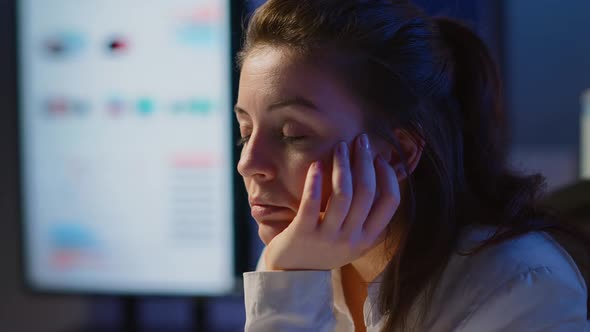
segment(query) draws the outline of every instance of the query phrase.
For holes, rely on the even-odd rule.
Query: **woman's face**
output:
[[[319,160],[323,161],[324,179],[322,198],[322,212],[331,193],[332,156],[336,143],[345,141],[351,146],[356,136],[363,132],[362,112],[358,104],[332,76],[320,68],[294,60],[284,49],[273,47],[264,47],[251,52],[243,63],[239,85],[239,94],[235,109],[242,137],[248,138],[243,147],[237,169],[244,179],[251,206],[256,204],[274,206],[268,209],[252,206],[252,214],[259,227],[259,236],[266,245],[290,224],[297,213],[303,191],[307,170],[312,162]]]

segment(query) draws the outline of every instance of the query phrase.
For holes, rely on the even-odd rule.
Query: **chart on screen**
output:
[[[131,0],[20,0],[19,21],[20,130],[22,199],[27,279],[35,288],[46,290],[140,293],[219,294],[229,291],[234,285],[234,259],[232,183],[231,105],[230,0],[177,0],[155,1]]]

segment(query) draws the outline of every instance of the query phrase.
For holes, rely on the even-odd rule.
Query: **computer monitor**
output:
[[[590,179],[590,89],[587,89],[582,96],[582,109],[580,121],[581,125],[580,144],[580,172],[581,178]]]
[[[229,293],[236,285],[236,265],[235,179],[232,98],[232,13],[236,5],[229,0],[176,0],[154,1],[132,0],[18,0],[20,173],[23,229],[24,271],[27,284],[38,291],[143,294],[218,295]]]

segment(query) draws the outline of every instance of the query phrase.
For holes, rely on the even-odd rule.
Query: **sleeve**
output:
[[[540,332],[571,332],[575,331],[590,332],[590,323],[587,319],[587,291],[584,283],[580,284],[579,280],[571,279],[557,273],[546,267],[539,267],[520,274],[506,282],[478,305],[462,322],[458,330],[462,332],[475,331],[482,332],[517,331]]]
[[[273,332],[278,331],[285,332],[306,331],[333,332],[336,324],[333,308],[333,299],[331,279],[331,271],[263,271],[264,265],[261,258],[258,264],[257,271],[244,273],[244,291],[246,315],[245,332]]]

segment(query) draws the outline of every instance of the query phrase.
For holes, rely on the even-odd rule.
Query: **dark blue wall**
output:
[[[580,95],[583,90],[590,87],[590,0],[580,0],[556,1],[552,0],[518,0],[505,2],[505,72],[508,89],[508,104],[512,115],[514,143],[518,145],[563,145],[577,147],[579,138]]]

